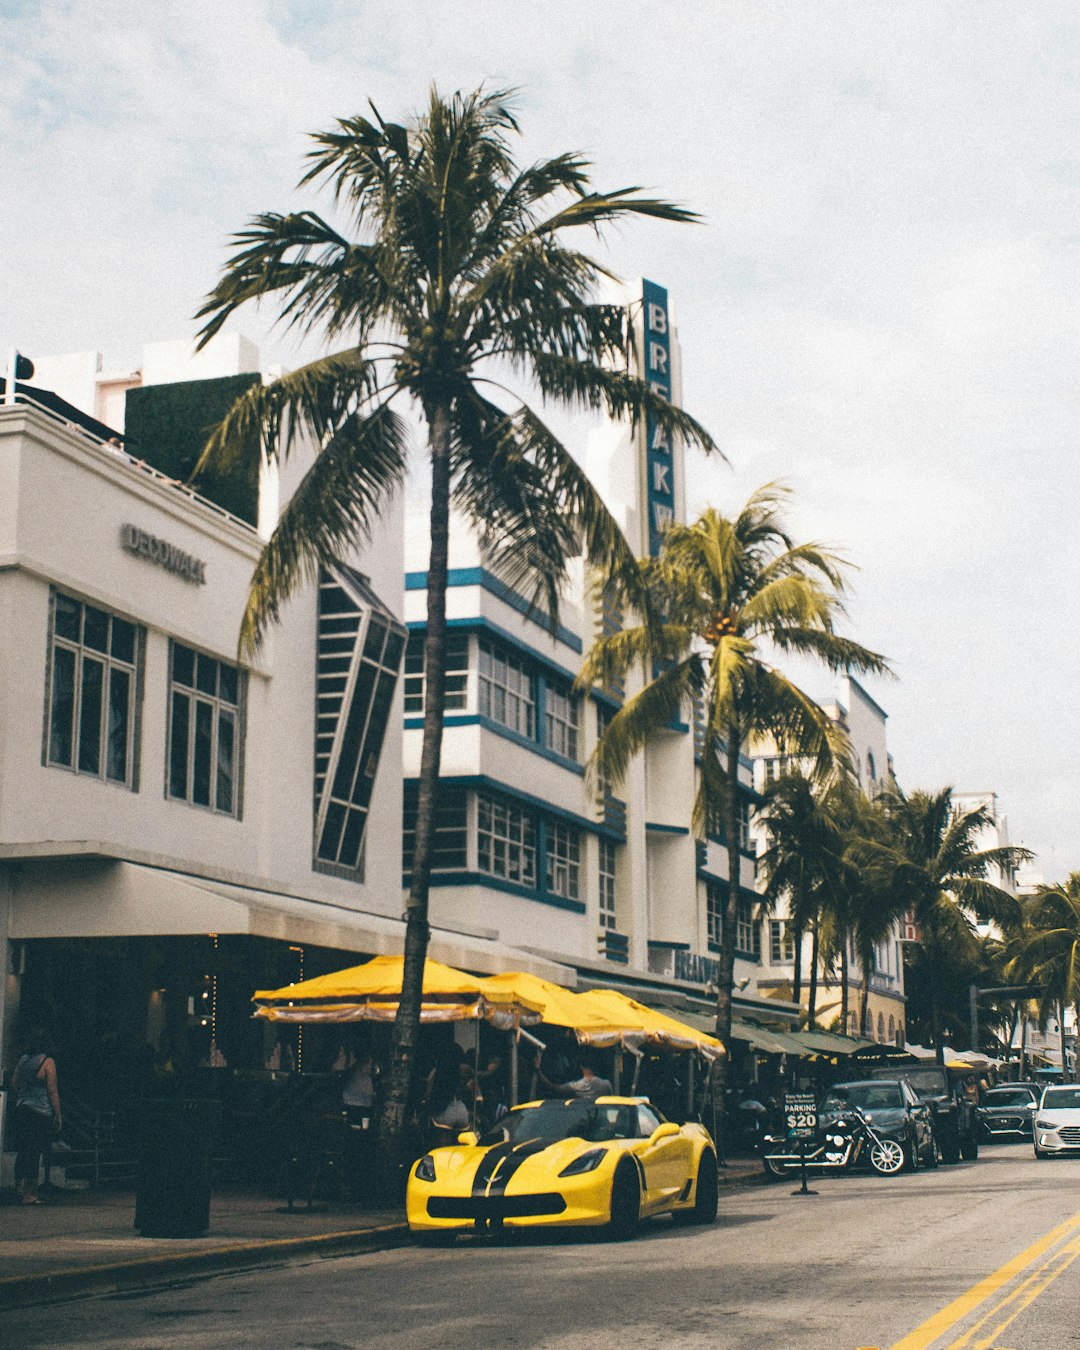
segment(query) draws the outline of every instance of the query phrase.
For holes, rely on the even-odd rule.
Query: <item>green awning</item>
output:
[[[872,1043],[865,1040],[858,1040],[841,1034],[816,1030],[803,1030],[791,1034],[804,1045],[803,1053],[818,1053],[847,1056]]]

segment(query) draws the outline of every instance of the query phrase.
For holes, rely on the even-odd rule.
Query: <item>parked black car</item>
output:
[[[870,1121],[875,1131],[883,1139],[899,1142],[907,1166],[913,1169],[921,1165],[932,1167],[937,1165],[937,1151],[931,1108],[922,1102],[906,1082],[896,1078],[884,1079],[876,1077],[871,1080],[845,1082],[832,1085],[821,1103],[819,1113],[823,1124],[842,1116],[852,1107],[858,1108]]]
[[[971,1075],[957,1073],[941,1065],[900,1064],[874,1070],[871,1076],[876,1079],[893,1079],[900,1077],[907,1081],[918,1096],[932,1111],[935,1131],[942,1161],[949,1163],[976,1159],[978,1155],[979,1125],[976,1102],[970,1099],[964,1091],[964,1083]]]
[[[1035,1085],[1017,1083],[998,1086],[987,1090],[977,1111],[983,1140],[1010,1137],[1030,1141],[1033,1135],[1033,1124],[1041,1093]]]

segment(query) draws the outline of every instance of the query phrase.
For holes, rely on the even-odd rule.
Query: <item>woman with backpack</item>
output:
[[[39,1028],[32,1028],[28,1038],[26,1051],[18,1061],[12,1081],[15,1098],[15,1136],[16,1142],[15,1181],[17,1197],[22,1204],[42,1204],[37,1192],[38,1180],[42,1156],[48,1147],[51,1131],[60,1132],[62,1121],[55,1061],[49,1053],[44,1032]]]

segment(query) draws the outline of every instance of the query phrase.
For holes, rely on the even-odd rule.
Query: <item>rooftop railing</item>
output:
[[[43,401],[26,388],[16,388],[14,401],[0,401],[0,418],[18,409],[30,408],[53,423],[61,426],[108,454],[131,469],[183,496],[219,517],[249,533],[255,533],[255,527],[181,481],[171,477],[144,460],[130,454],[124,449],[122,436],[114,432],[106,436],[94,430],[88,423],[103,426],[92,419],[81,420],[76,416],[66,415],[63,410]]]

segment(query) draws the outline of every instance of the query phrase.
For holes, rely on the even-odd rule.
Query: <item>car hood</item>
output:
[[[470,1188],[484,1188],[493,1181],[503,1186],[520,1171],[553,1178],[566,1166],[584,1153],[597,1149],[623,1151],[635,1141],[606,1141],[594,1144],[576,1137],[557,1141],[527,1140],[490,1146],[458,1146],[432,1150],[437,1182],[468,1183]]]
[[[1069,1126],[1080,1125],[1080,1108],[1047,1108],[1038,1110],[1037,1115],[1039,1120],[1050,1121],[1056,1126]]]

